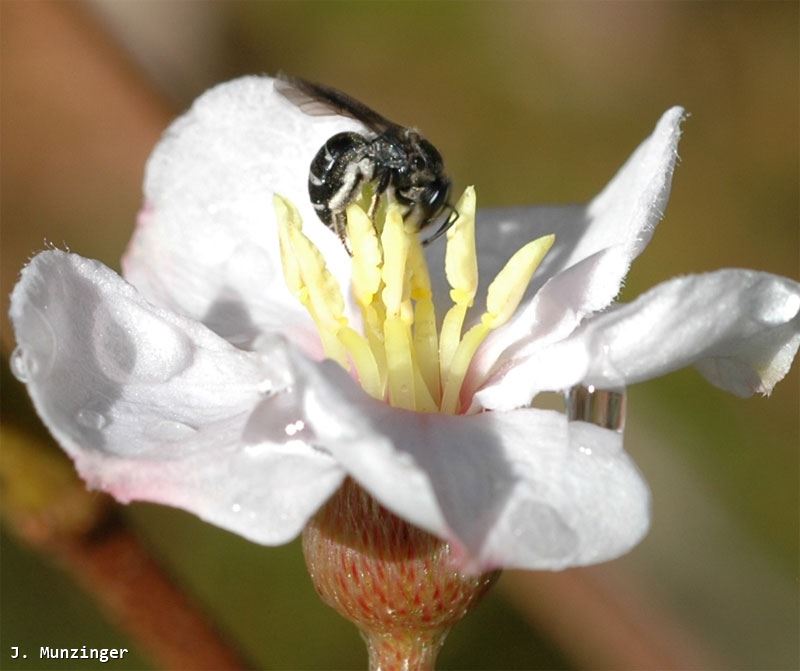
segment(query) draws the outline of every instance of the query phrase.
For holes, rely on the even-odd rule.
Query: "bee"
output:
[[[367,214],[372,218],[379,199],[386,192],[405,208],[404,220],[413,222],[419,230],[429,225],[448,209],[450,213],[435,231],[423,244],[428,244],[442,235],[455,223],[458,214],[449,202],[451,182],[444,172],[443,158],[437,149],[416,130],[392,122],[362,103],[334,88],[279,74],[275,82],[275,90],[310,116],[337,115],[347,116],[361,122],[367,129],[368,133],[344,132],[330,136],[314,157],[309,167],[308,189],[310,200],[320,220],[338,235],[347,249],[345,208],[357,198],[366,184],[373,183],[375,187]]]

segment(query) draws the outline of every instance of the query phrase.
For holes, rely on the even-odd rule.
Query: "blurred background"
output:
[[[126,565],[113,564],[69,540],[109,514],[103,494],[85,495],[31,411],[24,389],[6,373],[14,342],[7,318],[7,297],[26,258],[50,242],[117,268],[138,210],[144,161],[164,127],[204,89],[240,74],[286,72],[340,87],[395,120],[421,128],[445,156],[457,190],[476,183],[481,206],[585,201],[597,193],[670,105],[682,104],[688,111],[671,201],[653,241],[634,266],[621,299],[626,300],[677,274],[743,266],[798,278],[798,62],[798,2],[705,2],[160,2],[150,1],[34,2],[2,1],[2,268],[3,440],[0,500],[3,506],[0,668],[100,668],[100,663],[35,660],[38,645],[126,647],[134,651],[114,669],[191,668],[191,662],[163,654],[146,627],[184,598],[162,586],[116,594],[133,572],[157,571],[142,556],[152,556],[198,612],[204,612],[253,669],[365,669],[365,653],[354,629],[317,600],[305,572],[298,543],[276,549],[259,547],[178,511],[143,504],[111,509],[141,544]],[[441,669],[798,669],[798,366],[768,398],[736,399],[709,386],[692,370],[630,388],[627,446],[653,490],[653,528],[647,539],[627,557],[599,567],[556,574],[507,573],[485,603],[453,630],[440,658]],[[10,646],[28,648],[30,660],[10,660]],[[126,598],[144,610],[133,618]]]

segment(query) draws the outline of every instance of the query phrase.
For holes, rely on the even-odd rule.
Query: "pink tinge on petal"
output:
[[[26,383],[37,412],[91,486],[111,493],[121,501],[150,500],[184,508],[206,520],[263,544],[285,543],[299,533],[307,520],[341,483],[345,473],[335,461],[286,429],[302,418],[302,408],[292,401],[302,382],[295,377],[288,352],[291,347],[283,338],[265,339],[257,352],[240,351],[199,323],[148,303],[136,290],[102,264],[59,251],[47,251],[31,259],[12,295],[11,316],[18,344],[15,371]],[[271,435],[250,435],[251,418],[257,413],[270,416]]]
[[[153,219],[154,209],[153,205],[149,201],[145,200],[141,208],[137,214],[136,223],[137,228],[143,228],[149,225]]]

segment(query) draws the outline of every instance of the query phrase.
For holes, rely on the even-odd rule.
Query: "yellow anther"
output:
[[[439,405],[430,392],[426,382],[423,378],[421,371],[414,361],[414,375],[415,407],[417,411],[428,413],[439,413]]]
[[[392,204],[388,208],[381,238],[384,258],[382,272],[384,287],[382,294],[382,299],[386,309],[387,317],[394,317],[400,315],[401,303],[408,299],[407,292],[406,266],[410,244],[408,235],[405,230],[401,212],[399,206]]]
[[[385,348],[388,372],[388,388],[391,405],[410,410],[416,409],[415,402],[416,398],[414,378],[414,368],[408,326],[396,316],[387,316],[384,326],[385,342]]]
[[[518,306],[535,271],[555,240],[555,235],[548,235],[528,243],[512,256],[490,285],[487,294],[487,311],[481,316],[481,321],[470,329],[458,345],[450,360],[447,376],[443,378],[444,389],[441,407],[442,412],[451,414],[457,411],[460,391],[469,366],[477,349],[491,330],[504,324],[511,316]]]
[[[291,293],[305,303],[301,297],[304,287],[299,264],[293,250],[289,234],[290,228],[301,228],[299,213],[291,202],[278,195],[274,194],[273,201],[278,227],[280,252],[283,271],[287,287]]]
[[[278,224],[282,266],[288,288],[306,308],[316,325],[326,356],[336,361],[346,369],[349,368],[346,351],[344,347],[337,337],[338,331],[348,323],[344,315],[344,303],[337,282],[328,271],[321,253],[302,233],[302,223],[298,212],[288,200],[276,195],[273,200]]]
[[[353,252],[352,271],[352,287],[354,295],[359,304],[363,306],[369,305],[380,288],[382,256],[381,249],[373,224],[363,209],[356,204],[352,204],[346,210],[348,235]]]
[[[431,395],[438,399],[440,395],[440,378],[438,337],[436,323],[435,309],[431,298],[422,298],[417,301],[415,306],[414,329],[413,339],[417,362],[423,379]]]
[[[292,228],[289,232],[289,236],[296,259],[299,265],[304,287],[308,292],[308,296],[313,308],[314,312],[321,321],[325,328],[334,334],[347,323],[344,313],[344,301],[337,281],[327,269],[324,258],[318,248],[304,235],[300,229]]]
[[[468,308],[466,304],[456,304],[446,313],[442,323],[439,345],[440,377],[443,385],[448,375],[452,358],[457,348],[461,338],[461,333],[463,324]]]
[[[338,335],[339,341],[344,345],[356,368],[361,386],[366,392],[375,398],[383,399],[384,388],[378,365],[368,340],[347,325],[339,330]]]
[[[451,297],[456,304],[464,304],[471,307],[478,285],[478,268],[475,241],[475,207],[476,201],[474,187],[468,187],[456,205],[458,216],[457,220],[447,232],[447,244],[445,258],[445,272],[447,280],[452,288]]]
[[[418,235],[412,233],[409,237],[410,245],[408,259],[407,263],[411,274],[411,299],[418,300],[432,297],[431,283],[427,265],[421,243]]]
[[[351,289],[362,313],[364,332],[359,334],[348,325],[341,289],[327,267],[321,253],[303,233],[300,215],[291,203],[277,195],[273,198],[278,224],[281,260],[287,287],[307,309],[316,324],[326,354],[347,369],[352,361],[363,389],[373,397],[387,400],[396,407],[423,412],[458,413],[462,386],[475,352],[491,330],[506,323],[518,306],[534,272],[553,243],[553,235],[533,241],[514,254],[488,288],[485,312],[478,323],[461,336],[467,310],[473,305],[478,284],[478,270],[475,243],[475,191],[470,186],[456,205],[459,216],[447,234],[445,272],[454,304],[445,316],[438,334],[430,278],[422,247],[413,222],[404,222],[401,208],[389,199],[382,199],[372,220],[361,205],[352,204],[346,209],[348,242],[353,255]]]
[[[444,317],[439,342],[440,376],[443,385],[448,377],[452,358],[460,342],[463,324],[468,308],[472,306],[478,284],[478,271],[475,241],[475,207],[476,201],[474,187],[468,187],[456,205],[456,209],[459,215],[455,223],[447,232],[447,246],[445,256],[445,275],[451,287],[450,296],[454,304]]]
[[[551,234],[537,239],[525,245],[515,253],[498,274],[489,287],[487,293],[487,312],[481,319],[488,319],[488,327],[493,329],[505,324],[517,308],[534,273],[554,243],[555,236]]]
[[[444,384],[444,389],[440,408],[442,413],[449,414],[454,414],[458,409],[459,394],[470,363],[477,349],[491,330],[484,323],[479,323],[469,329],[459,344],[451,360],[449,373]]]

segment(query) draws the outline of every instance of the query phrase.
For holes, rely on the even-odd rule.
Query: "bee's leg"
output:
[[[373,220],[380,196],[380,194],[376,190],[372,196],[370,200],[370,204],[367,213],[368,218],[372,221]]]
[[[385,169],[378,177],[374,193],[371,198],[367,214],[370,220],[373,220],[380,198],[386,191],[389,185],[391,175],[389,171]]]
[[[332,212],[331,221],[331,227],[340,239],[348,254],[348,255],[352,257],[352,253],[347,235],[346,222],[346,214],[342,211]]]

